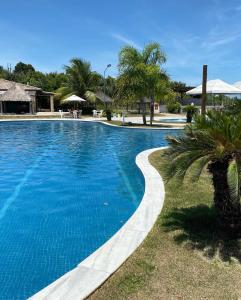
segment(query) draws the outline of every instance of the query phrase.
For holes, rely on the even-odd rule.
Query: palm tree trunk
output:
[[[150,104],[150,124],[152,127],[154,116],[154,101],[153,97],[151,97]]]
[[[217,214],[220,227],[226,231],[230,234],[234,236],[241,236],[241,211],[240,202],[236,201],[235,203],[231,200],[227,178],[227,174],[229,162],[228,158],[225,160],[220,160],[213,162],[209,164],[208,168],[212,175],[212,179],[214,188],[214,203]]]
[[[141,109],[143,121],[143,125],[146,125],[146,104],[143,97],[142,99],[141,97]]]

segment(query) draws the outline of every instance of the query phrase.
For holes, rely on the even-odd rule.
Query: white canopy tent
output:
[[[74,103],[74,107],[76,110],[76,105],[77,107],[79,106],[75,104],[79,103],[87,101],[86,100],[80,97],[75,95],[72,95],[70,96],[62,101],[64,102],[62,103],[68,103],[66,102]]]
[[[73,95],[71,96],[70,96],[62,101],[65,102],[82,102],[87,101],[82,98],[78,96],[74,95]]]
[[[238,88],[233,85],[231,85],[219,79],[215,79],[217,80],[211,80],[207,81],[207,94],[217,94],[236,95],[234,94],[239,95],[241,94],[241,88]],[[202,94],[202,85],[199,85],[199,86],[186,92],[187,95],[198,95]]]

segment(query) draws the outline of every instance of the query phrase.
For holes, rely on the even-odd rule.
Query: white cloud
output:
[[[111,34],[112,37],[117,40],[123,42],[123,43],[134,47],[138,49],[141,49],[141,46],[137,44],[137,43],[132,40],[127,38],[124,36],[120,34],[112,33],[114,34]]]
[[[211,29],[208,35],[206,40],[201,44],[203,48],[205,48],[209,50],[211,50],[220,46],[221,46],[232,43],[233,42],[241,38],[241,32],[239,31],[230,31],[232,30],[226,31],[220,31],[218,27],[213,27],[215,28]]]

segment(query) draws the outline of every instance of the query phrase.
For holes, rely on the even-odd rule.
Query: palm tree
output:
[[[214,189],[214,204],[220,225],[225,229],[234,234],[241,233],[241,208],[240,204],[241,186],[241,114],[231,115],[220,112],[208,112],[206,116],[195,116],[195,124],[186,126],[185,132],[178,137],[168,137],[167,139],[169,146],[164,155],[167,160],[166,171],[166,179],[174,177],[182,181],[191,167],[193,174],[193,180],[197,180],[206,166],[212,176],[212,180]]]
[[[137,99],[138,97],[141,101],[141,107],[143,119],[143,123],[146,124],[146,110],[145,97],[152,99],[151,100],[151,124],[152,122],[154,109],[153,111],[154,98],[159,90],[159,81],[167,78],[165,72],[161,69],[161,65],[166,62],[166,56],[158,43],[151,43],[146,45],[142,51],[130,46],[127,46],[122,49],[119,56],[119,69],[120,77],[124,77],[123,82],[127,82],[126,88],[130,94],[135,94]]]
[[[106,93],[106,95],[107,95],[113,99],[115,99],[117,95],[117,82],[116,78],[109,76],[105,79],[105,92],[104,89],[104,79],[103,77],[103,82],[102,87],[103,85],[102,91]]]
[[[96,72],[92,72],[90,63],[78,58],[73,58],[70,62],[70,66],[65,66],[65,69],[67,77],[67,82],[60,88],[56,91],[57,95],[61,96],[61,98],[65,98],[70,95],[75,94],[80,97],[87,98],[86,95],[92,99],[94,95],[90,92],[95,92],[101,84],[102,76]]]

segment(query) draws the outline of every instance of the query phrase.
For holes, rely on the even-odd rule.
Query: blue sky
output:
[[[172,79],[183,81],[193,86],[201,82],[201,76],[202,64],[208,64],[208,79],[220,78],[230,83],[241,80],[241,1],[231,0],[129,0],[85,0],[14,0],[2,2],[1,7],[0,30],[0,65],[14,64],[19,61],[33,64],[38,69],[44,72],[55,71],[61,71],[71,57],[80,57],[92,62],[92,69],[102,73],[107,63],[111,63],[112,67],[108,72],[113,76],[117,75],[118,53],[121,47],[127,44],[132,45],[141,49],[146,43],[153,41],[159,42],[169,58],[165,67]]]

